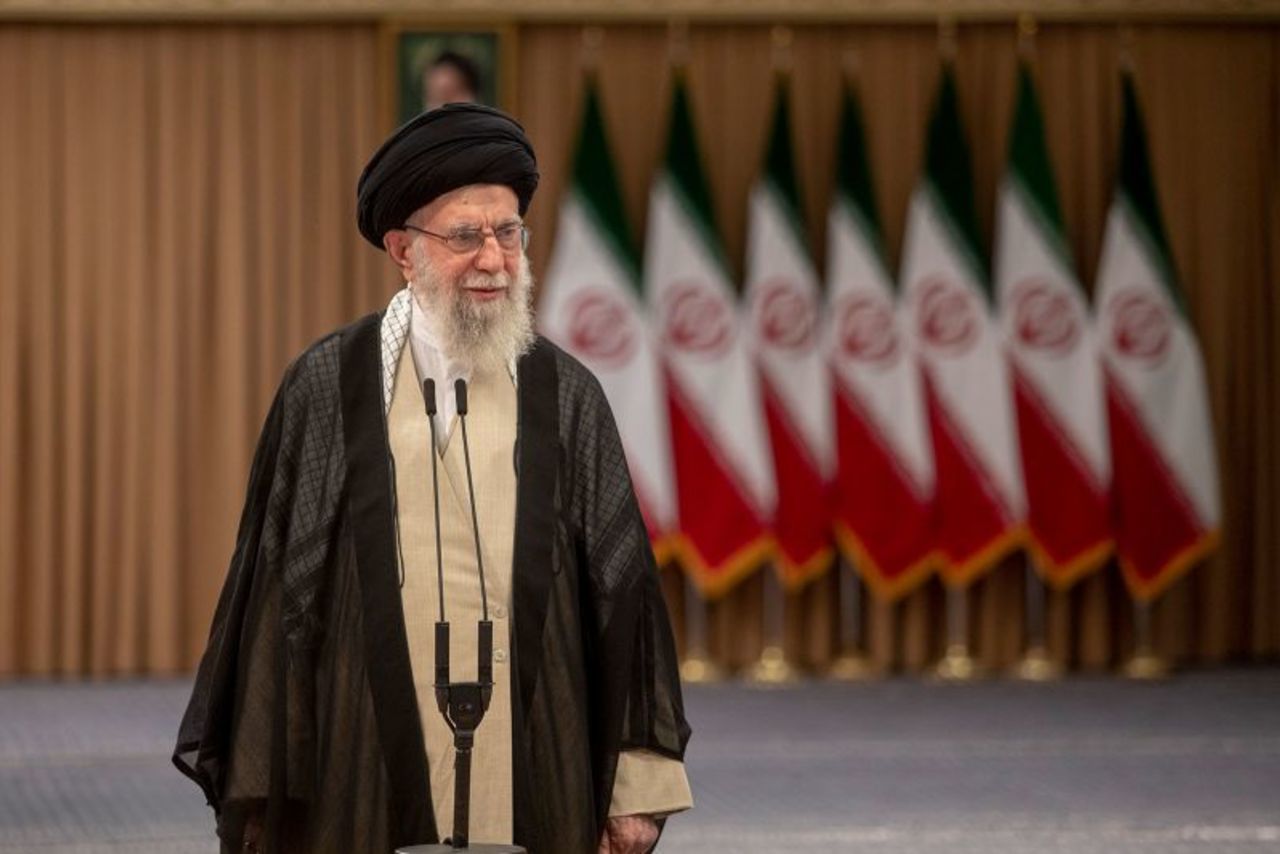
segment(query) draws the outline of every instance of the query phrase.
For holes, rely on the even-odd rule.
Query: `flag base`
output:
[[[466,851],[475,854],[526,854],[526,849],[521,846],[497,844],[479,844],[469,845],[465,848],[456,848],[449,844],[427,844],[404,847],[396,849],[396,854],[450,854],[457,851]]]
[[[1046,682],[1057,681],[1062,678],[1062,668],[1050,658],[1045,648],[1041,645],[1034,645],[1028,649],[1020,660],[1011,668],[1009,675],[1013,678],[1021,681],[1034,682]]]
[[[777,686],[796,683],[800,678],[800,674],[787,660],[783,650],[780,646],[766,645],[758,660],[745,671],[744,678],[747,683],[763,686]]]
[[[1121,672],[1125,678],[1140,681],[1156,681],[1168,678],[1171,673],[1171,666],[1167,660],[1148,649],[1138,649],[1129,660],[1122,665]]]
[[[869,658],[858,651],[848,651],[836,658],[829,667],[826,673],[826,678],[833,681],[852,682],[866,681],[879,678],[881,674],[878,668]]]
[[[684,657],[680,665],[680,677],[683,682],[693,684],[703,684],[721,682],[725,677],[723,669],[701,650],[694,650]]]
[[[965,682],[977,680],[986,676],[982,668],[975,658],[971,656],[965,644],[953,643],[948,646],[946,653],[931,672],[931,677],[939,681],[956,682]]]

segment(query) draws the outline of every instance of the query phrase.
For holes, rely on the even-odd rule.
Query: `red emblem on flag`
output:
[[[1148,367],[1154,367],[1163,361],[1169,349],[1173,334],[1172,321],[1169,310],[1163,303],[1144,288],[1135,287],[1121,291],[1108,301],[1107,310],[1111,320],[1111,336],[1114,347],[1118,353],[1141,363]]]
[[[1020,282],[1015,286],[1012,297],[1014,334],[1018,342],[1029,349],[1045,351],[1050,355],[1063,356],[1071,352],[1081,336],[1082,324],[1076,307],[1067,295],[1044,278],[1030,278]]]
[[[697,281],[677,281],[663,297],[663,326],[666,343],[676,351],[705,356],[718,356],[727,350],[733,339],[732,307],[718,289]]]
[[[816,322],[816,308],[811,297],[803,290],[786,278],[776,277],[765,281],[755,302],[755,312],[760,336],[768,345],[787,350],[807,350],[813,345]]]
[[[838,305],[836,312],[839,351],[845,356],[855,361],[866,362],[878,367],[886,368],[896,363],[900,350],[898,337],[894,324],[892,305],[882,295],[859,294],[846,297]]]
[[[980,321],[974,298],[965,288],[939,276],[932,276],[925,279],[917,289],[919,337],[930,348],[945,355],[954,356],[962,355],[970,349],[978,338]]]
[[[573,352],[590,361],[614,368],[629,360],[636,348],[636,331],[631,320],[631,313],[618,297],[604,288],[592,287],[580,292],[571,299],[566,310],[569,316],[568,341]]]

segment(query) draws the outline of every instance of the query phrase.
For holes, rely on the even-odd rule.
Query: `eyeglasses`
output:
[[[493,235],[500,249],[508,255],[527,249],[529,233],[524,224],[516,223],[502,225],[491,231],[470,228],[462,229],[446,234],[438,234],[406,223],[402,228],[418,232],[441,241],[453,252],[460,255],[477,253],[484,245],[489,233]]]

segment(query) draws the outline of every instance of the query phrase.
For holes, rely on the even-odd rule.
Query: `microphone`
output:
[[[484,575],[483,561],[480,547],[476,506],[465,417],[468,413],[466,382],[460,378],[455,381],[456,406],[463,438],[464,461],[467,478],[468,494],[473,525],[473,539],[475,545],[482,603],[482,620],[488,623],[487,599]]]
[[[449,682],[449,625],[445,620],[442,551],[440,531],[437,463],[435,383],[428,379],[422,384],[427,413],[431,425],[433,494],[436,529],[437,569],[440,594],[440,620],[436,625],[436,699],[446,723],[454,735],[455,758],[453,833],[440,844],[397,849],[397,854],[436,854],[471,849],[478,854],[525,854],[525,849],[519,846],[485,844],[471,847],[469,840],[472,753],[475,733],[490,704],[493,686],[492,650],[493,628],[488,616],[487,598],[466,422],[467,392],[465,380],[458,379],[455,384],[457,411],[463,439],[463,450],[482,605],[482,618],[478,624],[478,679],[474,682]]]
[[[487,595],[482,554],[479,540],[478,521],[466,422],[468,412],[467,383],[460,378],[455,381],[455,390],[458,416],[463,438],[464,462],[467,478],[468,492],[482,603],[482,618],[478,626],[478,680],[482,686],[484,707],[488,707],[492,686],[492,623],[489,619],[487,607]]]
[[[443,574],[442,544],[440,530],[437,429],[435,419],[437,411],[434,379],[428,378],[423,381],[423,394],[430,432],[430,452],[432,464],[432,483],[437,565],[437,573],[440,617],[435,626],[435,680],[434,685],[437,703],[441,712],[446,714],[450,679],[449,625],[446,619]]]

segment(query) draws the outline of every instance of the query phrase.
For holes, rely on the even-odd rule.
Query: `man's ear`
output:
[[[400,270],[405,281],[409,282],[412,278],[413,266],[409,251],[412,243],[412,239],[408,231],[403,229],[393,229],[386,232],[383,236],[383,245],[390,258]]]

